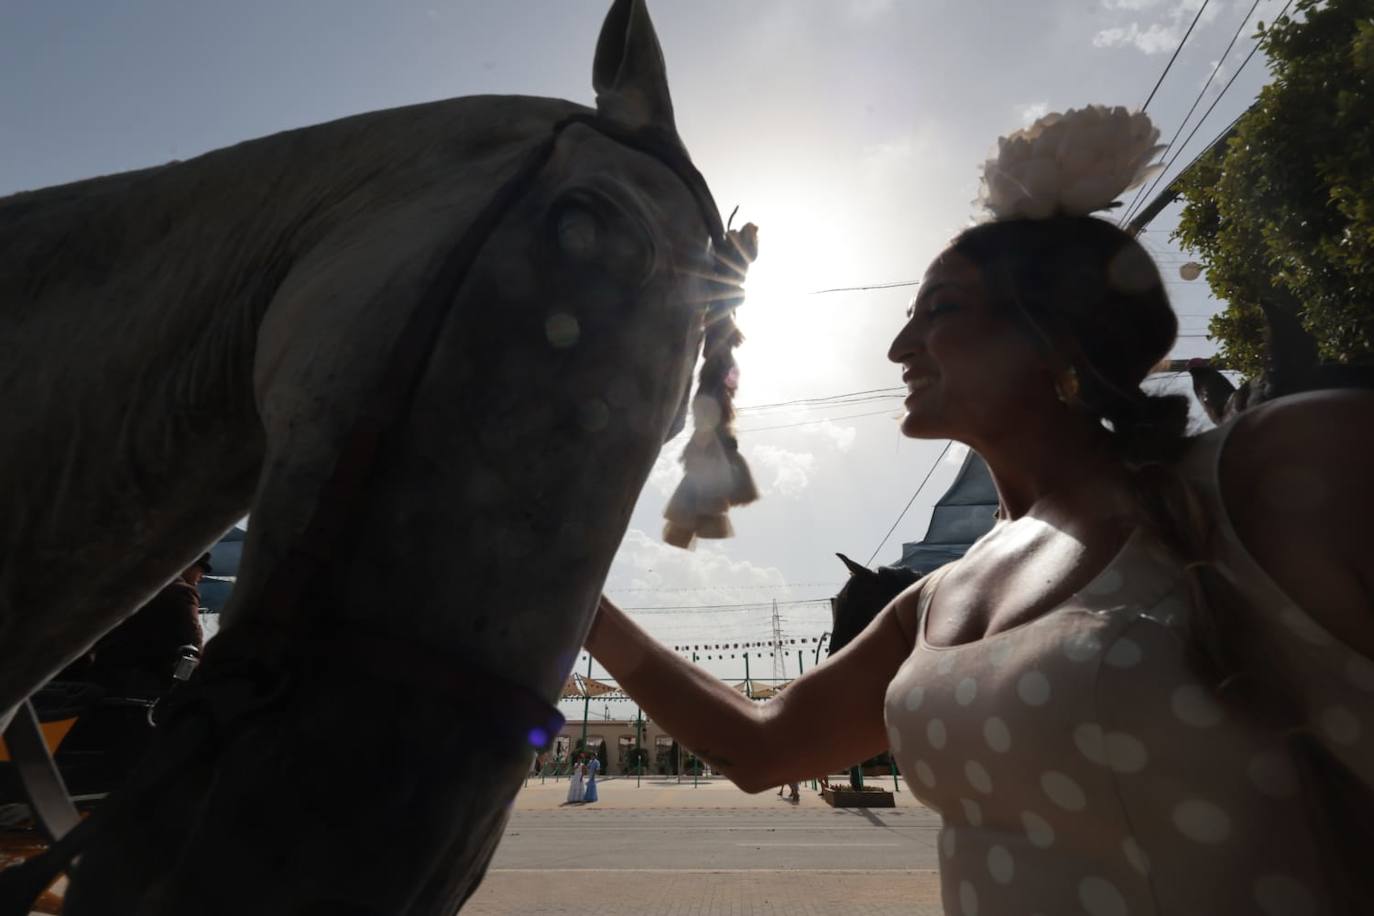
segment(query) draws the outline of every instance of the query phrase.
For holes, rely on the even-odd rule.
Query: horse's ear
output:
[[[653,127],[675,135],[676,130],[663,55],[645,4],[642,0],[616,0],[605,20],[597,45],[593,70],[593,85],[597,94],[596,105],[599,115],[631,128]]]
[[[848,569],[851,575],[871,574],[871,570],[841,553],[836,553],[836,555],[845,565]]]

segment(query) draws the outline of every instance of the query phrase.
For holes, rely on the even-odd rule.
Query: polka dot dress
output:
[[[932,646],[924,639],[924,607],[915,648],[888,688],[885,711],[892,750],[913,793],[943,817],[939,844],[944,909],[959,916],[1014,913],[1101,916],[1232,914],[1311,916],[1340,912],[1297,766],[1283,740],[1224,708],[1190,669],[1185,629],[1190,608],[1182,570],[1146,533],[1137,530],[1106,569],[1062,607],[1022,625],[958,647]],[[1374,722],[1368,714],[1374,694],[1374,665],[1342,646],[1270,584],[1263,596],[1251,596],[1283,645],[1294,650],[1295,682],[1313,686],[1305,695],[1312,733],[1360,779],[1374,787]],[[1202,442],[1215,455],[1219,442]]]

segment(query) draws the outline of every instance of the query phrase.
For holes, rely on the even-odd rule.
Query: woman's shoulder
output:
[[[1367,469],[1374,451],[1374,391],[1341,390],[1305,393],[1262,404],[1240,415],[1226,439],[1218,465],[1217,484],[1225,512],[1244,546],[1287,592],[1330,630],[1346,636],[1346,642],[1368,652],[1374,645],[1374,616],[1370,612],[1368,595],[1374,592],[1374,575],[1367,560],[1374,552],[1374,477]]]
[[[922,576],[892,600],[893,611],[904,636],[914,645],[917,636],[920,618],[941,578],[958,566],[961,560],[953,560]]]
[[[1308,392],[1265,403],[1240,414],[1226,439],[1220,459],[1220,476],[1229,492],[1260,494],[1267,508],[1305,515],[1319,515],[1332,521],[1354,509],[1374,509],[1361,501],[1374,496],[1368,471],[1369,458],[1374,452],[1374,392],[1358,390]]]
[[[1309,392],[1288,396],[1263,403],[1241,413],[1234,421],[1235,427],[1229,438],[1236,444],[1244,444],[1243,453],[1253,453],[1256,459],[1270,456],[1312,452],[1315,447],[1324,453],[1351,447],[1369,447],[1374,444],[1374,391],[1358,389],[1334,389]]]

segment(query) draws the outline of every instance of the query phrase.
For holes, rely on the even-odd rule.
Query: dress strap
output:
[[[924,621],[933,598],[943,578],[958,561],[953,561],[940,567],[926,576],[923,582],[918,606],[917,621],[917,633],[924,633]]]

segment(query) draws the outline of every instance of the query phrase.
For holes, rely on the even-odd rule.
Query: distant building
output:
[[[586,743],[589,750],[598,753],[601,746],[605,746],[606,774],[635,776],[636,771],[633,765],[637,720],[633,718],[621,719],[591,719],[586,722]],[[694,760],[690,751],[682,747],[656,723],[644,718],[637,723],[642,728],[638,745],[645,751],[642,775],[692,775]],[[555,740],[550,765],[554,758],[564,762],[562,771],[566,773],[568,756],[582,738],[584,722],[580,720],[568,720]],[[708,771],[703,761],[700,765],[702,774]]]

